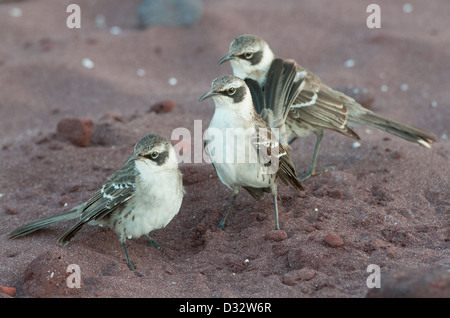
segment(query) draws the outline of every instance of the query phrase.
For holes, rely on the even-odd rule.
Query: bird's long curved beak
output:
[[[206,99],[214,96],[220,94],[218,93],[213,90],[209,90],[209,91],[202,95],[199,100],[200,102]]]
[[[232,60],[236,58],[238,58],[231,53],[229,53],[226,55],[222,58],[221,58],[217,64],[218,65],[219,65],[227,61]]]

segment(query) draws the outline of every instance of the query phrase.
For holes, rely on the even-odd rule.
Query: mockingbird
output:
[[[270,87],[264,96],[260,87],[255,81],[249,80],[248,85],[243,80],[231,75],[215,79],[212,83],[211,89],[201,97],[200,101],[209,98],[213,98],[215,105],[215,112],[208,128],[205,133],[205,150],[210,156],[214,167],[222,183],[233,191],[233,197],[218,226],[224,230],[227,216],[233,203],[242,187],[248,191],[252,197],[259,200],[263,198],[265,193],[272,193],[275,212],[275,229],[279,230],[277,199],[277,182],[279,178],[287,185],[291,185],[297,190],[304,190],[296,175],[295,168],[285,147],[282,138],[278,139],[276,135],[283,127],[289,108],[296,96],[297,88],[294,84],[295,72],[294,63],[280,63],[270,72],[268,82]]]
[[[126,239],[137,238],[145,234],[153,247],[159,247],[158,243],[152,240],[147,234],[151,231],[165,227],[179,211],[184,193],[181,174],[178,168],[177,158],[174,149],[168,140],[158,135],[150,134],[139,140],[134,147],[134,153],[128,160],[123,168],[114,173],[106,183],[87,201],[68,211],[21,226],[9,234],[8,238],[14,238],[26,235],[55,223],[74,219],[78,219],[77,223],[59,238],[57,243],[66,246],[84,224],[89,223],[107,226],[116,232],[119,236],[119,240],[124,250],[129,270],[135,270],[129,259],[125,243]]]
[[[363,107],[352,98],[327,86],[314,74],[305,68],[297,65],[297,71],[296,80],[302,80],[302,84],[298,87],[300,91],[290,110],[286,123],[286,138],[291,142],[299,137],[315,134],[317,138],[312,160],[308,172],[300,178],[304,180],[316,174],[327,171],[329,167],[321,170],[315,170],[317,157],[324,129],[332,130],[352,138],[359,140],[359,136],[354,132],[352,128],[359,125],[368,125],[429,148],[438,139],[432,134],[420,129],[385,118]],[[262,39],[254,35],[244,34],[234,39],[230,45],[229,52],[217,64],[221,64],[226,61],[230,61],[235,76],[245,79],[250,78],[257,81],[265,90],[267,73],[276,57],[266,42]]]

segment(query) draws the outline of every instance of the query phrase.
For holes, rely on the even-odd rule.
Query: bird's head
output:
[[[144,164],[148,167],[155,170],[155,171],[160,170],[176,168],[178,167],[178,162],[176,157],[175,152],[171,144],[167,139],[160,136],[156,134],[149,134],[139,140],[136,144],[134,148],[134,154],[129,158],[127,162],[134,161],[138,164]]]
[[[257,81],[261,84],[264,79],[266,74],[269,69],[272,62],[275,57],[268,44],[261,38],[255,35],[245,34],[237,37],[231,42],[228,54],[223,57],[217,64],[221,64],[227,61],[230,61],[234,74],[235,75],[243,79],[247,78],[251,78]]]
[[[253,106],[252,101],[251,94],[248,87],[245,82],[241,79],[235,76],[231,75],[228,75],[214,79],[211,85],[211,89],[200,97],[199,101],[202,101],[208,98],[212,98],[214,100],[216,107],[224,107],[234,109],[245,109],[249,107],[252,108]]]

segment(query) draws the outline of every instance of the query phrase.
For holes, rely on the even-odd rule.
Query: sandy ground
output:
[[[189,28],[159,27],[143,30],[136,29],[135,10],[140,1],[77,0],[82,9],[82,29],[67,29],[66,24],[68,1],[35,0],[0,3],[0,285],[15,288],[15,297],[285,297],[450,296],[449,166],[450,144],[448,140],[450,112],[450,33],[448,26],[450,7],[445,0],[410,1],[412,12],[404,12],[403,3],[396,1],[381,1],[381,29],[369,29],[366,25],[368,1],[268,1],[206,1],[203,19]],[[181,163],[186,193],[180,212],[167,227],[152,233],[152,237],[163,245],[163,253],[147,245],[146,238],[128,241],[128,250],[137,272],[129,271],[116,235],[108,229],[86,226],[67,247],[59,247],[55,241],[71,224],[61,224],[20,239],[8,240],[5,235],[23,223],[60,212],[85,200],[130,156],[134,143],[147,133],[158,133],[170,139],[174,128],[184,127],[192,131],[192,140],[183,140],[183,144],[193,150],[201,149],[201,132],[207,128],[214,111],[212,101],[197,102],[214,78],[232,72],[229,65],[216,66],[234,37],[243,33],[253,33],[265,38],[277,55],[294,59],[317,74],[332,87],[366,89],[371,109],[380,114],[433,132],[441,140],[429,150],[367,127],[356,128],[362,139],[360,148],[353,148],[353,139],[326,131],[318,162],[318,166],[335,165],[334,171],[304,181],[306,191],[300,194],[280,185],[279,198],[281,232],[273,233],[274,217],[271,197],[256,202],[244,191],[236,201],[224,232],[215,228],[232,194],[220,181],[210,164],[204,163]],[[94,131],[88,147],[75,146],[57,134],[57,125],[64,118],[88,118],[94,122]],[[307,170],[315,141],[313,136],[293,143],[293,161],[301,173]],[[77,264],[81,271],[81,288],[67,288],[68,264]],[[367,287],[369,264],[379,265],[381,273],[381,289]],[[150,112],[152,104],[167,100],[174,102],[176,107],[168,113]],[[105,27],[98,27],[94,19],[100,14],[105,17]],[[94,68],[83,67],[82,60],[88,58],[94,63]],[[121,27],[120,35],[109,33],[112,26]],[[330,245],[326,237],[342,243],[339,247]],[[21,8],[21,16],[14,17],[14,8]],[[354,67],[345,67],[348,60],[354,60]]]

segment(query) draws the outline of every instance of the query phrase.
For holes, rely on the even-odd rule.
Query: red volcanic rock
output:
[[[94,124],[92,120],[87,118],[81,119],[71,118],[67,118],[60,121],[57,126],[57,134],[62,138],[69,141],[73,144],[80,147],[86,147],[90,145],[90,140],[93,132]]]

